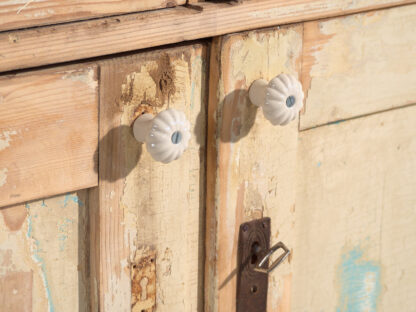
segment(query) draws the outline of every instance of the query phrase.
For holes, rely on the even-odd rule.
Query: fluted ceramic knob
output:
[[[190,137],[190,123],[186,118],[184,113],[174,109],[168,109],[155,116],[148,114],[144,114],[137,118],[133,125],[133,133],[137,141],[146,143],[147,150],[156,161],[168,163],[179,158],[187,148]]]
[[[264,116],[274,125],[285,125],[296,118],[297,115],[303,105],[303,100],[304,96],[301,84],[294,76],[287,74],[281,74],[273,78],[268,84],[266,80],[261,79],[254,81],[251,86],[249,92],[249,97],[252,103],[257,106],[262,107]]]

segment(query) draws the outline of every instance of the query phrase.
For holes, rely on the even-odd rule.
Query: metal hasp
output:
[[[237,312],[266,312],[267,308],[268,274],[286,259],[290,253],[289,249],[281,242],[279,242],[270,248],[270,218],[264,218],[241,224],[239,232],[237,264],[238,271],[237,282],[237,295],[236,300]],[[272,254],[281,248],[284,252],[269,266],[268,261]]]

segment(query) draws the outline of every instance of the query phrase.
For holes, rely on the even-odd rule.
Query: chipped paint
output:
[[[380,265],[373,261],[368,261],[363,258],[364,253],[360,246],[358,246],[353,249],[343,254],[341,263],[338,269],[338,277],[340,284],[340,292],[337,312],[377,312],[377,304],[381,290],[381,283],[380,285],[381,274]]]
[[[87,70],[74,70],[66,71],[64,76],[63,74],[62,78],[63,80],[67,79],[71,80],[75,82],[80,82],[85,84],[91,88],[92,89],[96,89],[98,85],[98,82],[95,76],[95,72],[94,69],[90,68]]]
[[[4,185],[7,181],[7,175],[8,169],[6,168],[2,168],[4,169],[0,169],[0,187]]]
[[[416,58],[413,57],[415,53],[416,39],[412,30],[416,27],[415,8],[398,7],[390,10],[383,10],[346,16],[341,18],[307,22],[304,27],[304,47],[302,71],[302,82],[305,94],[305,110],[300,122],[300,129],[304,130],[336,121],[348,119],[396,107],[412,104],[416,101],[416,92],[414,86],[416,82]]]
[[[64,198],[62,208],[68,207],[67,206],[70,201],[71,201],[77,204],[81,207],[84,205],[82,201],[80,200],[76,194],[73,194],[67,193]]]
[[[41,270],[41,275],[43,283],[45,288],[47,301],[48,301],[48,312],[54,312],[55,310],[50,289],[49,284],[46,273],[46,268],[44,260],[39,254],[40,248],[40,242],[33,237],[33,229],[32,216],[30,213],[30,205],[26,203],[27,215],[28,213],[27,222],[27,231],[26,236],[31,242],[30,247],[32,254],[32,259],[37,263]]]
[[[0,133],[0,151],[5,149],[6,148],[10,146],[10,142],[12,141],[12,137],[13,135],[17,135],[17,131],[13,130],[11,131],[3,131],[3,133]]]

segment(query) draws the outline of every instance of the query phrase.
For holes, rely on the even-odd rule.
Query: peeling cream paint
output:
[[[8,169],[6,168],[2,168],[4,169],[0,169],[0,187],[2,186],[6,183],[7,179],[7,175]]]
[[[14,131],[5,131],[2,133],[0,133],[0,151],[5,149],[6,148],[10,146],[10,143],[8,142],[12,141],[11,137],[17,134],[17,131],[13,130]]]

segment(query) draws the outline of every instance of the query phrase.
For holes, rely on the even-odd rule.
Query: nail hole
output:
[[[257,292],[258,289],[256,285],[255,285],[251,286],[251,287],[250,291],[251,289],[251,293],[253,293],[253,294]]]
[[[255,264],[257,262],[258,258],[256,254],[253,254],[251,257],[251,264]]]
[[[291,107],[295,104],[296,100],[294,96],[293,95],[289,95],[291,96],[287,97],[286,102],[286,106],[290,108]]]

